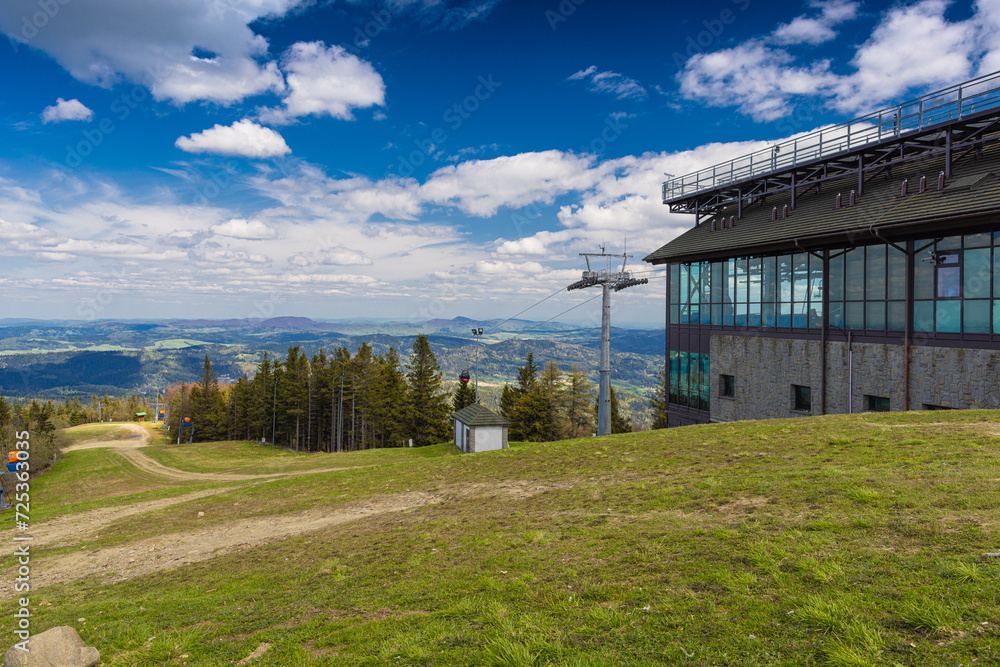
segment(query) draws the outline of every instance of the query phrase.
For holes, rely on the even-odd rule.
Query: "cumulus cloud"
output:
[[[421,197],[426,201],[443,204],[452,204],[468,214],[484,217],[494,215],[500,206],[519,207],[535,202],[552,202],[557,196],[576,189],[584,189],[593,184],[594,175],[588,171],[594,161],[593,156],[579,155],[554,150],[498,157],[488,160],[474,160],[443,168],[432,173],[420,190]]]
[[[353,119],[352,109],[384,105],[385,91],[384,81],[371,64],[335,45],[326,48],[323,42],[300,42],[292,45],[285,54],[282,61],[282,67],[286,74],[287,90],[283,108],[258,108],[258,114],[261,120],[278,124],[288,122],[297,117],[306,116],[327,116],[347,120]]]
[[[211,232],[218,236],[228,237],[247,240],[259,240],[272,239],[277,236],[277,232],[263,223],[257,220],[250,221],[240,218],[233,218],[225,222],[215,225],[210,228]]]
[[[922,0],[912,5],[893,7],[884,14],[869,39],[857,47],[850,64],[854,71],[844,74],[834,72],[828,59],[802,63],[787,50],[765,40],[751,40],[730,48],[692,56],[678,75],[681,91],[688,98],[713,106],[738,106],[741,112],[759,121],[771,121],[789,114],[796,101],[809,97],[826,98],[836,109],[853,114],[868,111],[912,90],[928,90],[967,78],[974,69],[973,60],[985,51],[982,60],[1000,63],[1000,56],[991,55],[1000,44],[993,31],[982,27],[999,13],[983,2],[977,4],[977,14],[968,20],[952,22],[944,16],[950,4],[944,0]],[[816,5],[822,10],[819,19],[801,17],[775,31],[771,38],[779,44],[816,43],[826,40],[837,23],[852,18],[857,12],[856,3],[832,1]]]
[[[40,10],[38,0],[6,0],[0,4],[0,29],[12,40],[42,50],[79,81],[109,88],[122,80],[148,87],[156,99],[182,104],[200,99],[227,105],[261,93],[282,91],[285,83],[275,63],[266,60],[269,45],[263,37],[254,33],[249,26],[259,19],[282,16],[309,0],[177,0],[167,3],[142,3],[129,0],[98,0],[51,3],[58,8],[41,30],[23,21]]]
[[[648,96],[646,89],[637,81],[622,74],[611,71],[598,71],[597,66],[591,66],[584,70],[581,70],[569,76],[567,80],[574,81],[587,81],[589,90],[594,92],[614,95],[618,100],[633,99],[644,99]]]
[[[45,107],[41,115],[43,123],[71,121],[90,121],[93,117],[93,111],[88,108],[76,99],[68,100],[61,98],[57,98],[56,105]]]
[[[837,34],[833,28],[839,24],[855,18],[859,7],[858,3],[851,0],[829,0],[825,2],[813,2],[812,6],[820,11],[819,16],[798,16],[789,23],[779,26],[772,34],[772,40],[778,44],[820,44],[835,38]]]
[[[254,158],[266,158],[283,156],[291,152],[281,135],[272,129],[264,127],[245,118],[227,127],[216,124],[214,127],[192,135],[178,138],[174,145],[188,153],[209,153],[221,155]]]

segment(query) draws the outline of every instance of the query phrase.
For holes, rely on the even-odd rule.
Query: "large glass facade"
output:
[[[709,355],[678,351],[669,351],[669,379],[670,383],[669,402],[673,404],[705,411],[709,411],[709,384],[710,372]]]
[[[670,324],[807,329],[822,327],[824,290],[828,290],[829,324],[831,328],[893,333],[906,328],[906,253],[892,245],[878,244],[828,251],[829,273],[824,277],[822,257],[804,252],[670,265]],[[1000,231],[914,241],[914,332],[934,333],[1000,334]]]

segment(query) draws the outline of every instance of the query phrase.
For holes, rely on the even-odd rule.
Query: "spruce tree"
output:
[[[475,389],[470,382],[464,382],[458,381],[452,401],[453,410],[456,412],[476,402]]]
[[[659,381],[656,389],[649,402],[651,409],[652,422],[651,429],[662,429],[668,426],[667,420],[668,394],[669,389],[668,387],[666,371],[661,371],[659,377]]]
[[[447,396],[442,390],[441,372],[426,335],[420,334],[416,339],[408,365],[407,380],[408,386],[407,417],[408,437],[412,438],[415,446],[423,446],[446,441],[448,436],[448,409]]]

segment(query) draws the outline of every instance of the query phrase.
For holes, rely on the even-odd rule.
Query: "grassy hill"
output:
[[[32,487],[32,524],[51,537],[32,546],[32,569],[44,581],[32,591],[33,631],[66,623],[101,650],[104,665],[498,665],[1000,665],[1000,559],[983,555],[1000,551],[997,484],[1000,479],[1000,423],[995,412],[913,412],[713,425],[536,445],[516,444],[506,451],[462,456],[449,446],[310,456],[236,443],[185,446],[155,445],[142,450],[165,469],[188,471],[176,479],[162,476],[109,448],[73,451]],[[14,558],[0,559],[4,580],[11,581]],[[0,611],[8,619],[15,608],[7,590]],[[15,641],[9,622],[0,629],[8,647]],[[15,534],[9,511],[3,525],[8,540]]]

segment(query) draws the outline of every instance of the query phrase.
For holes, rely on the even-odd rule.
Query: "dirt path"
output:
[[[136,424],[125,423],[119,426],[133,433],[133,438],[92,441],[87,441],[64,448],[63,453],[87,449],[107,448],[116,450],[142,471],[163,478],[179,481],[189,481],[218,482],[260,480],[344,470],[351,467],[320,468],[307,470],[257,474],[217,473],[202,473],[185,471],[165,465],[140,451],[152,442],[152,434],[146,429]]]
[[[319,509],[271,517],[253,517],[178,533],[140,539],[126,544],[81,551],[70,555],[32,560],[31,580],[32,589],[88,577],[98,577],[117,582],[205,560],[236,551],[250,548],[300,534],[355,521],[383,513],[400,511],[444,501],[446,497],[425,492],[412,492],[377,499],[333,510]],[[3,574],[0,597],[5,599],[13,596],[15,575],[12,569]]]

